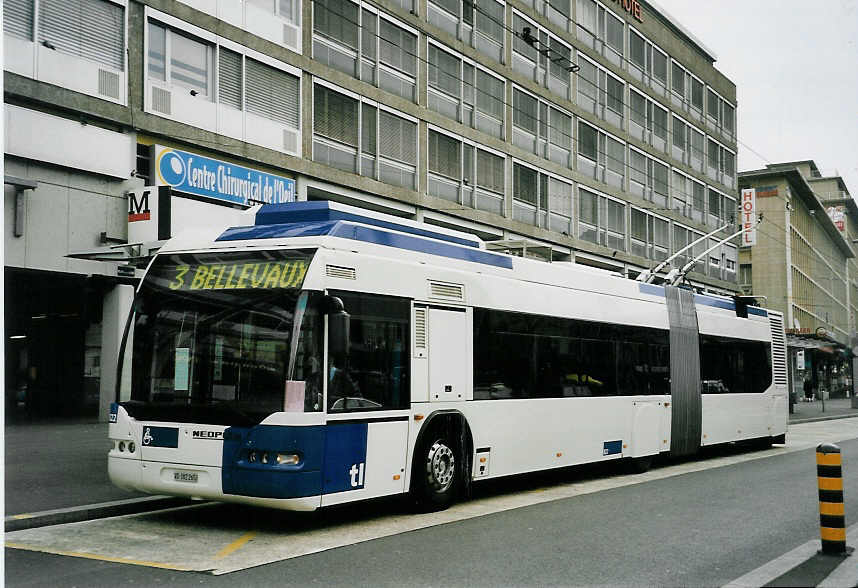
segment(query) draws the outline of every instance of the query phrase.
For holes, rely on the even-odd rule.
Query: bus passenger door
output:
[[[472,309],[433,306],[429,306],[428,345],[429,370],[428,389],[430,402],[450,402],[470,400],[472,396],[472,368],[473,356],[472,347],[473,331],[471,326],[472,318]]]

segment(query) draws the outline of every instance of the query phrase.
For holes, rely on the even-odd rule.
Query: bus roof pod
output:
[[[330,201],[305,201],[297,202],[263,205],[256,212],[255,225],[260,226],[305,223],[315,223],[331,221],[347,221],[375,226],[396,231],[444,241],[478,249],[485,249],[484,241],[472,234],[436,226],[430,226],[424,223]]]

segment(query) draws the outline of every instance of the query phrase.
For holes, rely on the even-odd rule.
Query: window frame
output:
[[[312,139],[313,146],[312,160],[324,165],[328,164],[316,158],[315,152],[317,140],[321,144],[329,147],[338,148],[342,151],[354,151],[355,167],[349,171],[343,168],[337,168],[384,183],[416,191],[419,185],[418,166],[421,157],[419,135],[419,119],[383,104],[375,101],[318,77],[313,77],[313,86]],[[357,144],[354,148],[335,139],[317,134],[316,129],[315,94],[317,85],[356,101],[357,105]],[[415,125],[415,156],[413,164],[384,155],[380,151],[378,134],[378,123],[381,112],[385,112]],[[374,153],[365,155],[363,130],[364,105],[375,110],[376,124]],[[384,163],[405,172],[413,173],[413,183],[410,187],[399,184],[390,184],[381,179],[380,163]],[[363,173],[364,156],[373,158],[373,175]]]

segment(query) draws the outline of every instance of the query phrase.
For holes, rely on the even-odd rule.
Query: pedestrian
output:
[[[803,385],[804,394],[806,403],[813,401],[814,397],[812,382],[810,377],[805,377]]]

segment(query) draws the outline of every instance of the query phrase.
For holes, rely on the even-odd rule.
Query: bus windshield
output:
[[[275,251],[164,254],[157,257],[146,276],[135,302],[131,370],[131,406],[142,417],[167,421],[236,425],[256,424],[275,411],[322,411],[323,316],[320,308],[322,293],[300,290],[312,257],[312,250],[283,250]]]

